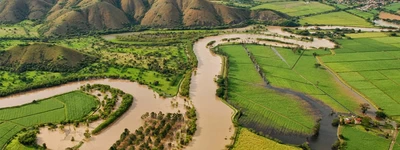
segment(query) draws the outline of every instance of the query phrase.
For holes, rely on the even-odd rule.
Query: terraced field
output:
[[[254,10],[261,9],[270,9],[282,12],[291,16],[301,16],[319,13],[334,10],[334,7],[317,2],[313,2],[295,1],[289,1],[287,2],[276,2],[268,3],[253,7],[252,9]]]
[[[271,128],[284,133],[301,133],[310,134],[312,133],[312,129],[315,123],[314,119],[310,112],[305,108],[310,107],[305,104],[303,104],[296,100],[291,96],[278,94],[274,91],[267,89],[261,77],[255,69],[254,65],[241,45],[228,45],[224,46],[220,46],[219,49],[226,53],[229,61],[228,77],[229,79],[228,95],[230,104],[243,111],[243,115],[239,118],[239,123],[247,127],[264,131],[268,131],[264,129]]]
[[[59,123],[62,121],[71,121],[78,120],[85,116],[95,108],[97,104],[97,100],[93,97],[86,94],[80,91],[75,91],[69,93],[36,102],[22,106],[0,109],[0,147],[3,147],[11,137],[12,137],[22,129],[25,128],[41,124],[50,123]]]
[[[373,27],[373,25],[362,18],[358,17],[343,11],[338,11],[340,12],[335,12],[324,14],[307,17],[301,18],[300,21],[301,24],[304,25],[308,24],[313,25],[329,25],[358,27]]]
[[[337,40],[342,47],[335,50],[336,54],[334,55],[325,56],[321,57],[322,61],[331,69],[334,71],[344,80],[357,91],[364,95],[378,107],[382,109],[390,116],[396,116],[400,115],[399,108],[400,110],[400,104],[398,91],[400,86],[400,59],[400,37],[387,37],[389,36],[382,37],[380,36],[364,38],[361,36],[352,40]]]

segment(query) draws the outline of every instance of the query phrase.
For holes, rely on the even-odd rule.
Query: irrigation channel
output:
[[[212,149],[213,150],[224,149],[226,145],[231,143],[230,137],[232,137],[235,130],[231,119],[234,111],[214,95],[218,85],[214,82],[215,77],[221,73],[222,65],[222,60],[220,56],[214,54],[207,48],[207,44],[211,41],[216,41],[215,45],[226,43],[222,39],[238,38],[240,39],[231,42],[239,42],[265,44],[275,46],[303,46],[304,48],[323,47],[333,48],[335,44],[325,39],[316,39],[312,42],[306,42],[280,37],[290,35],[290,33],[283,32],[280,27],[268,27],[268,33],[262,34],[247,34],[233,33],[203,38],[197,41],[194,45],[194,51],[198,59],[198,66],[196,72],[192,78],[190,88],[190,94],[191,100],[197,111],[198,117],[197,125],[198,129],[191,143],[185,148],[196,150]],[[127,93],[132,94],[135,98],[133,106],[120,118],[114,123],[98,135],[93,136],[90,140],[85,142],[80,149],[107,149],[117,140],[126,127],[132,132],[141,126],[141,115],[147,112],[154,112],[163,111],[164,113],[182,111],[184,102],[182,98],[178,97],[164,99],[160,97],[152,90],[145,86],[136,83],[123,80],[105,79],[93,80],[74,82],[58,86],[30,91],[0,98],[0,108],[15,106],[31,103],[32,101],[51,97],[61,94],[76,90],[82,85],[89,84],[103,84],[120,89]],[[331,115],[331,109],[322,104],[317,100],[311,98],[304,94],[290,90],[277,88],[270,86],[266,86],[279,92],[291,94],[299,97],[308,102],[313,107],[317,109],[321,112],[321,126],[318,139],[310,139],[311,146],[315,149],[330,149],[331,144],[336,140],[336,131],[330,124],[333,117]],[[83,137],[83,129],[71,129],[67,132],[53,131],[52,132],[41,129],[42,133],[38,135],[38,144],[46,143],[48,148],[53,149],[63,149],[79,144],[70,141],[68,137],[73,135]],[[300,140],[305,141],[304,137],[295,138],[295,137],[272,133],[269,135],[288,143],[301,144]],[[118,34],[104,35],[103,39],[110,40],[115,39]],[[278,42],[262,41],[257,40],[257,38],[273,39],[285,42],[285,43]],[[173,108],[170,104],[171,99],[179,102],[179,108]],[[137,33],[123,33],[123,35],[135,34]],[[281,35],[279,36],[271,36],[271,33]],[[95,124],[89,126],[90,129],[97,125]],[[231,29],[237,31],[241,31],[241,29]],[[383,29],[373,29],[379,31]],[[340,27],[343,28],[352,28],[350,27]]]

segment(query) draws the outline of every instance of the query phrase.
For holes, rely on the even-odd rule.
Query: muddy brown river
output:
[[[225,149],[225,146],[231,143],[230,137],[234,135],[234,127],[231,118],[234,113],[232,109],[218,99],[215,95],[217,86],[213,80],[221,73],[222,63],[220,57],[212,54],[206,46],[210,41],[216,41],[215,45],[223,43],[222,39],[227,38],[241,38],[232,42],[240,42],[266,44],[277,46],[295,46],[290,44],[285,44],[274,42],[257,41],[256,38],[263,38],[279,40],[308,48],[315,47],[334,47],[334,43],[323,39],[315,39],[311,42],[298,41],[294,39],[288,39],[262,34],[225,34],[220,36],[207,37],[198,41],[194,45],[194,51],[199,61],[196,73],[192,78],[190,93],[191,100],[197,111],[198,117],[198,129],[190,145],[185,149],[202,150],[216,150]],[[68,83],[63,85],[44,89],[34,90],[27,92],[6,97],[0,98],[0,108],[15,106],[29,103],[35,100],[47,98],[57,95],[76,90],[82,85],[89,83],[92,84],[105,84],[122,90],[125,92],[133,95],[135,99],[132,107],[120,118],[113,124],[98,135],[94,136],[88,141],[85,142],[80,149],[97,149],[95,150],[107,149],[118,139],[125,128],[129,128],[132,132],[142,125],[141,115],[147,112],[154,112],[163,111],[164,113],[182,111],[184,102],[181,98],[160,98],[157,93],[147,87],[136,83],[123,80],[105,79],[94,80]],[[49,149],[64,149],[78,144],[78,142],[71,142],[70,139],[73,135],[78,140],[83,139],[84,130],[88,129],[92,129],[100,123],[96,122],[87,127],[76,128],[70,127],[65,127],[66,131],[49,131],[41,128],[41,134],[38,135],[38,144],[46,143]],[[270,27],[268,32],[278,34],[282,36],[289,36],[292,34],[281,31],[281,27]],[[172,100],[176,100],[180,103],[178,108],[172,108],[170,102]],[[102,37],[108,40],[115,39],[118,34],[113,34]],[[124,36],[130,33],[123,33]],[[382,29],[373,29],[377,31]]]

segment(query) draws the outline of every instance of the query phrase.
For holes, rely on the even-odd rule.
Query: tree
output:
[[[365,114],[366,113],[369,108],[370,110],[370,105],[367,103],[362,103],[364,104],[360,104],[360,107],[363,114]]]
[[[46,143],[43,143],[42,147],[45,149],[47,149],[47,147]]]
[[[35,145],[36,143],[37,135],[36,137],[36,132],[34,131],[30,131],[26,133],[19,137],[18,140],[21,144],[29,146]]]
[[[377,111],[376,114],[376,118],[384,119],[388,116],[383,112],[381,111]]]

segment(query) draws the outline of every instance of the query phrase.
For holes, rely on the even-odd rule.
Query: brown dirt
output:
[[[396,15],[384,12],[382,12],[379,14],[379,18],[384,19],[399,20],[400,20],[400,15]]]

